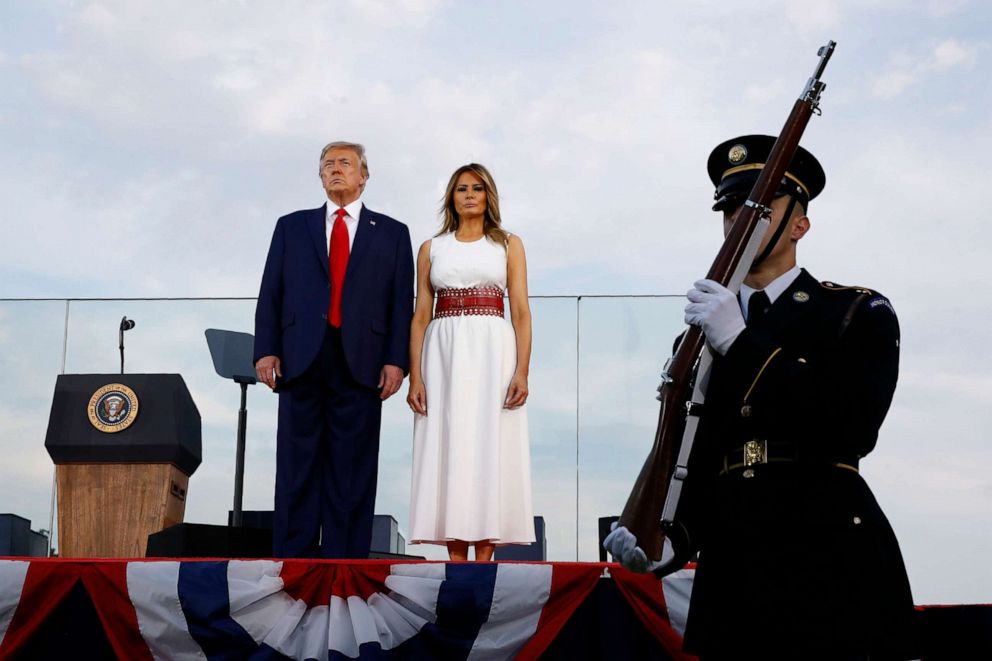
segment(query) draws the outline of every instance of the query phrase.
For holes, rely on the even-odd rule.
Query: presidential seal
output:
[[[130,426],[137,417],[139,406],[138,398],[133,390],[123,384],[113,383],[102,387],[93,394],[88,405],[88,416],[92,425],[101,431],[107,433],[113,433],[122,431]]]

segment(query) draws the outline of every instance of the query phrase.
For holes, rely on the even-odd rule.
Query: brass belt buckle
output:
[[[745,443],[744,450],[744,462],[745,470],[742,477],[748,478],[753,477],[754,471],[750,467],[757,464],[765,464],[768,460],[768,455],[767,440],[761,439],[754,439]]]

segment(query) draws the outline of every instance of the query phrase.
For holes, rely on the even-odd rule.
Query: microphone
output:
[[[124,375],[124,332],[135,327],[135,320],[130,320],[125,315],[120,322],[119,331],[119,346],[121,362],[121,374]]]

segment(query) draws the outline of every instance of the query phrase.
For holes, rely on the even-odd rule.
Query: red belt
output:
[[[434,318],[468,315],[504,316],[504,304],[503,291],[496,287],[483,288],[445,289],[436,291],[437,298],[434,313]]]

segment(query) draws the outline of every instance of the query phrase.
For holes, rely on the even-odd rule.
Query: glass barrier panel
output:
[[[535,516],[544,516],[547,544],[547,559],[553,561],[572,561],[576,559],[578,485],[576,457],[577,443],[577,348],[576,339],[577,317],[576,298],[534,298],[531,303],[534,342],[530,366],[528,410],[534,507]]]
[[[61,370],[65,313],[65,301],[0,301],[0,389],[0,453],[4,458],[0,465],[0,512],[9,513],[28,519],[33,530],[49,529],[54,466],[44,446],[56,378]]]
[[[619,515],[653,443],[660,403],[655,399],[662,369],[671,352],[675,337],[684,330],[683,316],[684,298],[673,297],[581,297],[579,304],[579,453],[578,561],[595,561],[599,559],[598,518]]]
[[[71,301],[69,310],[66,373],[119,374],[118,328],[123,315],[136,321],[135,327],[125,333],[125,372],[130,373],[168,373],[182,376],[201,415],[202,429],[202,463],[190,478],[184,521],[199,523],[226,524],[233,505],[234,479],[240,388],[234,381],[218,376],[214,369],[204,332],[210,328],[253,333],[254,300],[222,300],[183,300]],[[271,510],[274,486],[277,397],[261,384],[248,388],[245,469],[243,504],[244,510]]]
[[[234,472],[239,386],[215,374],[203,331],[209,328],[252,332],[254,300],[218,300],[112,300],[70,301],[66,343],[66,373],[105,373],[110,378],[119,373],[118,328],[123,315],[136,321],[135,328],[125,333],[125,371],[129,373],[176,373],[182,375],[200,412],[203,426],[203,462],[191,478],[185,520],[191,522],[225,524],[233,502]],[[528,401],[535,514],[545,518],[549,560],[575,560],[578,553],[577,379],[576,298],[533,298],[533,344]],[[405,534],[408,515],[412,445],[412,416],[405,402],[406,383],[401,391],[384,404],[377,512],[394,516]],[[244,510],[271,510],[274,484],[277,397],[262,386],[249,387],[244,497]],[[48,304],[50,318],[37,323],[52,330],[52,339],[40,342],[37,331],[30,333],[30,347],[45,355],[51,365],[42,369],[50,382],[40,389],[25,375],[12,381],[28,385],[37,412],[31,414],[37,421],[41,448],[55,376],[59,372],[65,303]],[[51,462],[41,450],[42,478],[38,485],[43,497],[31,496],[31,502],[41,502],[46,526]],[[447,557],[444,547],[410,546],[406,552],[434,558]],[[40,349],[49,342],[53,350]],[[23,467],[17,472],[30,475]]]

